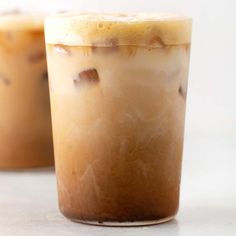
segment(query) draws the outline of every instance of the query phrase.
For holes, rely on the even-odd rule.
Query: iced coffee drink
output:
[[[1,111],[0,120],[0,169],[17,169],[49,166],[53,165],[53,150],[52,141],[49,96],[47,73],[46,59],[43,24],[43,16],[34,14],[24,13],[17,12],[10,12],[0,13],[0,107]]]
[[[189,55],[191,36],[191,20],[188,18],[165,14],[158,15],[92,14],[65,13],[46,18],[45,25],[53,130],[56,167],[60,210],[67,217],[75,221],[94,224],[115,225],[141,225],[159,223],[172,219],[178,211],[183,139],[187,86]]]

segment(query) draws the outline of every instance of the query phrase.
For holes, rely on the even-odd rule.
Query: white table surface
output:
[[[236,236],[236,132],[232,131],[213,133],[209,134],[198,132],[186,135],[183,169],[180,211],[175,220],[168,223],[155,226],[130,228],[101,227],[84,225],[71,222],[63,217],[58,211],[55,178],[53,170],[47,170],[20,172],[0,172],[0,236],[91,236],[155,236],[196,236]]]

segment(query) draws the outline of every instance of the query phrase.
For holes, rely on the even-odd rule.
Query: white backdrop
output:
[[[215,133],[236,131],[236,91],[236,29],[235,25],[236,21],[235,11],[236,7],[236,1],[232,0],[199,0],[195,1],[185,0],[136,0],[131,1],[125,0],[46,0],[35,1],[29,0],[0,0],[0,8],[6,8],[19,7],[29,9],[40,9],[54,11],[61,9],[78,9],[82,11],[102,11],[135,12],[139,11],[144,12],[175,12],[192,16],[194,21],[193,28],[193,34],[189,84],[188,104],[187,109],[186,132],[200,132],[203,130],[208,130]]]
[[[78,9],[82,11],[143,12],[174,12],[192,16],[194,21],[189,81],[189,89],[187,110],[184,164],[181,205],[182,209],[178,218],[179,224],[167,229],[167,235],[213,235],[217,236],[228,235],[236,235],[236,227],[235,223],[236,215],[236,176],[235,172],[236,168],[236,62],[236,0],[230,0],[104,0],[0,0],[0,8],[22,7],[26,9],[54,11],[65,9]],[[13,219],[18,219],[14,208],[12,208]],[[43,189],[43,185],[37,186],[32,180],[32,186]],[[51,192],[50,198],[54,196]],[[47,220],[45,224],[49,224]]]

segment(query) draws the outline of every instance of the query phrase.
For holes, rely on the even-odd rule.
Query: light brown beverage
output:
[[[184,125],[191,30],[191,19],[169,15],[123,15],[66,13],[59,15],[48,17],[45,24],[53,129],[57,180],[58,186],[60,211],[67,217],[76,221],[94,224],[115,225],[141,225],[158,223],[172,219],[178,211]]]
[[[50,110],[47,71],[43,24],[43,16],[33,14],[16,12],[0,13],[0,106],[1,110],[0,121],[0,169],[17,169],[49,166],[53,165],[53,152]]]

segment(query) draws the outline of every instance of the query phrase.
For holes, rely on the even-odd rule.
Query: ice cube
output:
[[[77,78],[75,80],[74,78],[74,83],[77,87],[78,86],[82,84],[86,84],[90,85],[94,84],[93,85],[98,83],[99,81],[99,76],[97,70],[93,68],[85,70],[84,70],[79,73]]]
[[[178,91],[180,95],[181,95],[184,100],[186,100],[187,92],[187,80],[185,80],[181,82],[180,86]]]
[[[150,46],[161,47],[165,47],[166,46],[164,42],[163,41],[160,36],[156,35],[154,36],[150,39],[149,44]]]
[[[43,79],[41,80],[48,80],[48,72],[46,71],[44,71],[41,78]]]
[[[45,51],[36,51],[38,52],[34,52],[28,56],[28,61],[32,63],[35,63],[40,61],[46,59],[46,56]]]
[[[119,49],[118,42],[119,44],[118,39],[114,38],[109,38],[111,39],[106,39],[103,41],[94,42],[92,45],[92,53],[97,54],[108,54],[117,52]]]
[[[61,44],[55,44],[54,47],[54,49],[57,53],[65,55],[71,55],[71,50],[70,52],[69,47]]]
[[[4,85],[9,86],[11,83],[11,81],[7,78],[4,76],[0,75],[0,81],[2,81]]]

